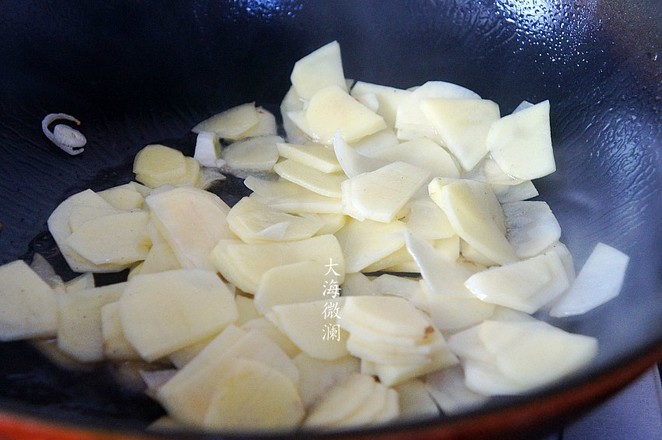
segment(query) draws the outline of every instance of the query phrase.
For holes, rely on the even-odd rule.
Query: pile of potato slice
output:
[[[161,367],[143,370],[147,391],[169,414],[152,427],[176,426],[228,431],[245,430],[342,429],[460,412],[477,406],[491,396],[524,393],[550,383],[587,365],[599,349],[596,339],[566,332],[532,316],[547,311],[558,317],[583,313],[618,295],[628,262],[627,255],[601,243],[577,277],[570,251],[560,242],[561,228],[546,202],[528,200],[538,195],[532,180],[555,171],[549,124],[549,103],[523,104],[510,115],[501,116],[498,105],[459,85],[434,80],[408,90],[345,79],[338,42],[332,42],[296,62],[281,109],[285,137],[279,136],[275,116],[253,103],[241,104],[196,125],[197,145],[193,159],[166,145],[148,145],[134,158],[136,181],[100,192],[85,190],[63,201],[49,218],[48,227],[70,267],[84,275],[65,283],[54,275],[44,280],[22,260],[0,267],[0,339],[56,338],[59,350],[81,362],[137,360]],[[204,170],[212,167],[242,175],[252,194],[230,207],[217,196],[202,189]],[[92,274],[130,269],[127,281],[98,288]],[[610,284],[592,282],[609,274]]]

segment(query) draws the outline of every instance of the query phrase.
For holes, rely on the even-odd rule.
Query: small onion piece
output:
[[[61,124],[57,124],[54,128],[52,132],[48,128],[51,123],[57,120],[62,119],[68,120],[80,125],[80,121],[74,117],[63,113],[53,113],[46,116],[42,121],[42,130],[48,139],[65,152],[71,155],[77,155],[83,152],[87,140],[81,132],[67,125]]]

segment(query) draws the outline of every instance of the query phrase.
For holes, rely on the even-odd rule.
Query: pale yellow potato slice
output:
[[[203,420],[219,379],[226,370],[228,359],[224,356],[236,343],[248,334],[231,323],[195,356],[188,362],[167,382],[156,391],[155,397],[158,401],[167,411],[169,415],[179,422],[187,424],[199,425]]]
[[[337,339],[327,332],[333,331],[328,327],[336,326],[334,314],[342,307],[342,300],[338,298],[329,298],[325,300],[311,301],[300,303],[274,305],[272,308],[273,320],[276,326],[284,333],[306,354],[316,359],[333,360],[341,358],[348,355],[346,344],[348,334],[343,330],[337,327],[338,335]]]
[[[121,360],[136,360],[141,359],[138,353],[126,339],[123,331],[119,313],[119,305],[117,301],[105,304],[101,308],[101,325],[103,345],[103,354],[106,359]]]
[[[597,340],[592,337],[570,333],[541,321],[508,322],[488,320],[481,324],[479,336],[487,351],[495,356],[495,366],[505,375],[522,384],[528,389],[542,386],[580,369],[593,359],[597,353],[598,345]],[[555,368],[548,368],[551,364]]]
[[[310,140],[303,130],[302,130],[297,126],[289,115],[292,113],[301,112],[304,107],[304,101],[296,92],[295,88],[292,85],[288,90],[280,104],[280,111],[283,123],[283,128],[287,136],[288,142],[299,144],[305,144]]]
[[[65,291],[67,292],[71,292],[95,287],[95,282],[93,273],[87,272],[64,283]]]
[[[394,162],[399,160],[429,171],[431,176],[456,178],[460,178],[460,171],[453,158],[445,149],[435,142],[427,138],[418,138],[382,149],[373,153],[373,157]]]
[[[73,204],[69,213],[68,222],[70,232],[74,231],[89,220],[93,220],[107,215],[125,212],[114,207],[109,203],[102,203],[102,199],[105,201],[101,196],[95,193],[98,197],[84,197],[86,198],[85,202]]]
[[[292,359],[294,363],[298,368],[300,375],[298,387],[301,398],[305,408],[307,409],[322,398],[332,387],[344,381],[350,374],[359,372],[360,364],[359,360],[352,356],[345,356],[341,358],[333,360],[324,360],[314,358],[302,352]]]
[[[293,358],[302,352],[289,338],[289,337],[282,332],[268,319],[264,316],[260,316],[245,322],[241,326],[241,328],[247,331],[256,330],[276,343],[288,357]]]
[[[311,99],[316,92],[326,87],[334,85],[347,92],[346,83],[343,70],[340,46],[336,40],[317,49],[296,62],[294,65],[290,78],[292,85],[300,97],[306,100]]]
[[[441,331],[455,331],[475,325],[491,317],[495,311],[496,305],[482,301],[476,297],[440,294],[432,291],[425,282],[421,282],[421,288],[424,299],[424,303],[430,315],[432,321]]]
[[[0,340],[9,341],[37,337],[46,337],[55,336],[57,329],[57,307],[56,292],[43,280],[22,260],[17,260],[0,266],[0,278],[2,282],[0,286],[0,301],[2,305],[0,309]]]
[[[184,178],[188,172],[186,158],[179,150],[160,144],[150,144],[141,149],[135,157],[133,165],[133,171],[136,175],[137,180],[150,188],[154,188],[165,184],[178,182]]]
[[[395,338],[410,338],[414,341],[425,340],[433,331],[429,318],[422,312],[417,309],[408,301],[400,297],[378,296],[355,296],[350,298],[346,298],[341,313],[342,318],[340,323],[343,327],[351,325],[369,329],[374,332]]]
[[[250,329],[232,347],[228,348],[224,354],[225,359],[239,358],[248,359],[261,362],[278,370],[296,384],[299,379],[299,373],[296,367],[292,362],[290,358],[280,345],[261,330],[257,329]]]
[[[350,184],[348,196],[351,200],[351,204],[364,218],[387,223],[393,221],[397,215],[417,191],[428,183],[430,175],[428,171],[403,162],[395,162],[371,172],[362,174],[349,179]]]
[[[221,240],[212,251],[210,257],[220,273],[233,284],[245,292],[252,294],[256,292],[264,273],[274,267],[282,265],[311,260],[325,265],[332,264],[334,270],[338,273],[337,280],[340,285],[344,279],[345,264],[342,250],[335,236],[331,235],[322,235],[303,240],[287,242],[247,244],[236,241]]]
[[[480,96],[470,90],[456,84],[440,81],[429,81],[418,87],[409,90],[409,94],[399,104],[397,109],[395,126],[397,130],[399,139],[409,140],[421,137],[435,138],[436,133],[434,126],[426,117],[421,108],[421,102],[426,99],[431,98],[456,99],[480,99]]]
[[[436,417],[440,416],[440,413],[435,402],[427,391],[426,383],[419,379],[412,379],[392,387],[397,392],[399,399],[400,419],[405,420],[417,420]]]
[[[241,139],[252,129],[259,123],[259,117],[254,101],[236,106],[215,115],[199,123],[191,129],[194,133],[207,132],[214,132],[221,138],[233,141]]]
[[[382,274],[371,281],[372,286],[382,295],[388,295],[399,296],[413,303],[417,308],[425,311],[425,305],[423,301],[423,293],[420,279],[416,277],[404,276],[399,276],[391,274]]]
[[[553,173],[556,169],[552,146],[549,113],[550,106],[547,100],[533,106],[504,117],[493,123],[489,130],[486,140],[487,147],[491,153],[493,159],[506,174],[524,180],[532,180]]]
[[[352,143],[351,147],[357,152],[366,156],[371,157],[379,153],[383,149],[389,148],[395,146],[400,142],[392,128],[387,128],[365,137],[357,141]]]
[[[489,205],[485,204],[475,193],[476,181],[470,184],[460,180],[447,183],[437,190],[432,187],[439,180],[435,179],[429,186],[430,196],[444,211],[458,236],[466,241],[480,253],[498,264],[503,264],[517,261],[517,257],[512,247],[506,238],[504,229],[499,220],[494,218],[494,211],[489,209]],[[485,186],[484,196],[491,196],[490,198],[498,202],[488,186]]]
[[[284,141],[280,136],[261,136],[259,137],[253,137],[232,143],[223,149],[221,153],[221,157],[225,162],[225,166],[238,170],[259,171],[270,171],[278,159],[279,155],[276,144]]]
[[[491,184],[492,188],[499,201],[503,203],[526,200],[539,196],[539,193],[533,183],[528,179],[517,185],[507,185]]]
[[[320,143],[328,145],[332,143],[334,136],[337,130],[347,142],[353,142],[386,128],[386,124],[383,118],[353,98],[342,88],[336,85],[332,85],[319,90],[311,97],[307,107],[304,111],[305,127],[300,127],[314,140]]]
[[[418,273],[419,269],[415,262],[404,245],[397,250],[375,262],[365,267],[362,271],[367,273],[383,271],[389,272]]]
[[[260,106],[256,107],[258,119],[258,123],[242,135],[246,137],[269,136],[277,135],[277,124],[275,116],[271,112]]]
[[[77,253],[94,264],[112,264],[125,267],[134,262],[144,260],[147,255],[151,245],[146,229],[150,214],[144,211],[129,211],[97,217],[82,224],[66,239],[66,244]]]
[[[167,358],[177,369],[181,369],[193,359],[208,345],[218,336],[219,332],[185,347],[170,353]],[[227,329],[235,324],[233,324],[225,328]]]
[[[274,305],[305,302],[323,299],[326,285],[332,280],[327,273],[327,269],[323,263],[318,261],[301,261],[295,263],[276,266],[264,272],[254,296],[254,304],[257,310],[262,314],[268,313]]]
[[[409,212],[404,220],[407,230],[419,237],[423,239],[430,240],[449,238],[454,236],[455,232],[445,213],[435,202],[428,198],[413,199],[409,205]]]
[[[318,144],[303,145],[283,142],[277,144],[278,151],[280,156],[300,163],[325,173],[334,173],[342,170],[336,158],[334,150],[327,146]]]
[[[323,398],[314,404],[307,415],[302,426],[309,428],[321,428],[330,427],[344,419],[360,409],[365,402],[369,401],[370,396],[375,390],[378,385],[372,377],[358,373],[352,373],[345,380],[329,389]]]
[[[202,427],[217,430],[283,431],[296,429],[304,417],[305,412],[295,384],[287,376],[263,363],[244,359],[232,359],[228,364],[227,370],[216,386],[202,422]]]
[[[561,228],[555,216],[546,202],[540,201],[519,201],[502,204],[507,226],[507,237],[519,258],[525,258],[535,256],[560,239],[561,233]]]
[[[395,386],[403,383],[417,377],[423,376],[429,373],[458,364],[458,359],[447,350],[446,351],[433,354],[427,363],[407,365],[374,364],[375,375],[379,378],[380,382],[386,386]]]
[[[208,256],[213,247],[220,239],[233,237],[225,218],[230,209],[218,196],[200,189],[189,187],[180,187],[152,194],[146,198],[146,203],[152,213],[152,220],[175,254],[182,267],[212,269]]]
[[[349,177],[354,177],[364,173],[374,171],[391,163],[386,160],[379,159],[362,154],[356,149],[348,144],[338,131],[333,140],[333,148],[337,159],[344,173]]]
[[[254,192],[250,197],[255,197],[260,201],[272,207],[286,212],[295,213],[309,213],[342,214],[342,203],[340,199],[332,197],[326,197],[308,190],[300,186],[282,179],[276,181],[256,178],[252,176],[248,176],[243,183]]]
[[[329,299],[300,303],[275,305],[271,310],[270,318],[279,329],[303,352],[316,359],[333,360],[347,356],[347,333],[340,328],[336,326],[335,317],[342,306],[342,300],[338,298],[327,298]]]
[[[342,297],[366,295],[379,295],[382,293],[373,284],[372,280],[367,276],[360,272],[355,272],[351,273],[346,273],[345,280],[341,287],[341,291]]]
[[[474,298],[470,291],[464,286],[464,282],[476,271],[464,265],[459,264],[454,260],[449,260],[444,252],[437,250],[431,243],[417,237],[413,234],[406,232],[405,237],[406,247],[416,262],[419,267],[422,278],[429,289],[436,294],[469,298]]]
[[[181,269],[152,274],[138,275],[129,280],[124,293],[119,301],[121,321],[126,338],[145,360],[152,361],[185,347],[220,331],[239,317],[233,295],[216,274],[210,271],[198,269]]]
[[[630,258],[622,252],[604,243],[598,243],[595,247],[582,267],[579,273],[567,292],[555,303],[550,311],[550,315],[556,317],[563,317],[581,314],[601,305],[617,296],[622,288]],[[568,251],[567,256],[571,256]]]
[[[388,391],[396,392],[388,388],[381,383],[377,383],[373,391],[358,409],[346,417],[334,423],[332,426],[339,428],[349,428],[361,426],[369,426],[374,420],[378,418],[381,412],[383,412],[387,404]]]
[[[96,362],[104,359],[104,342],[102,330],[102,314],[101,310],[104,305],[118,301],[126,286],[126,282],[111,285],[71,292],[58,296],[58,320],[57,339],[58,347],[67,354],[82,362]]]
[[[315,219],[318,219],[323,222],[323,226],[321,228],[316,234],[317,235],[334,234],[342,228],[345,224],[347,220],[347,216],[340,214],[326,214],[322,213],[316,214],[312,214],[302,213],[301,216],[304,217],[311,217]]]
[[[527,259],[493,268],[476,273],[466,280],[465,285],[474,295],[482,301],[500,305],[528,313],[533,313],[556,298],[568,288],[570,284],[564,267],[559,256],[556,252],[550,252]]]
[[[348,178],[344,173],[325,173],[296,161],[286,159],[279,162],[273,166],[273,170],[282,178],[318,194],[329,197],[341,197],[341,192],[340,183]]]
[[[197,134],[194,153],[194,157],[203,167],[215,167],[219,166],[219,159],[221,159],[221,146],[219,138],[216,133],[207,131],[202,131]]]
[[[349,273],[362,271],[367,267],[403,247],[405,226],[402,222],[396,220],[389,223],[377,222],[369,220],[361,221],[350,219],[335,235],[345,257],[345,269]]]
[[[66,241],[72,232],[70,225],[71,212],[78,206],[89,206],[96,217],[105,213],[94,208],[113,209],[110,204],[92,190],[88,189],[74,194],[59,204],[49,217],[47,222],[49,230],[71,269],[77,272],[116,272],[121,270],[125,267],[109,264],[97,265],[93,263],[81,256],[67,245]]]
[[[486,138],[492,123],[499,120],[500,114],[498,105],[492,101],[481,99],[454,99],[433,98],[422,100],[420,106],[422,111],[434,127],[440,139],[458,161],[464,170],[472,170],[488,152]]]
[[[363,95],[372,94],[376,97],[379,104],[377,113],[383,117],[389,127],[395,127],[396,117],[398,108],[406,97],[412,93],[410,91],[382,85],[360,81],[357,81],[351,89],[351,95],[358,98]]]
[[[152,245],[145,259],[142,263],[140,270],[135,274],[139,273],[143,274],[160,272],[182,268],[181,265],[169,244],[166,242],[161,242]]]
[[[324,224],[321,219],[311,216],[295,216],[270,207],[253,197],[244,197],[231,208],[226,217],[229,229],[246,243],[250,243],[270,241],[289,241],[309,238],[318,233]],[[274,233],[278,227],[278,234]]]
[[[444,414],[451,415],[477,407],[485,402],[488,398],[486,395],[475,392],[466,387],[464,374],[462,366],[457,366],[451,367],[429,374],[425,378],[425,388]],[[403,393],[398,386],[397,388],[402,399]],[[403,406],[404,411],[407,406]]]
[[[122,210],[139,209],[143,206],[145,195],[149,193],[150,189],[136,182],[129,182],[129,183],[117,186],[96,193],[115,208]]]

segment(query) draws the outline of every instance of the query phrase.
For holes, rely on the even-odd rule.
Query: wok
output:
[[[0,264],[41,252],[57,264],[58,258],[44,224],[50,212],[67,196],[89,187],[98,190],[131,180],[131,158],[144,144],[172,139],[183,149],[190,148],[190,128],[201,120],[226,108],[253,100],[275,111],[286,90],[293,62],[333,39],[341,42],[346,77],[406,88],[434,79],[455,82],[499,103],[503,115],[512,111],[519,102],[549,99],[558,172],[535,183],[557,216],[566,242],[580,267],[597,240],[608,243],[632,256],[624,288],[619,298],[581,317],[550,320],[555,326],[599,338],[601,351],[589,367],[561,382],[523,397],[494,399],[485,408],[457,416],[347,434],[359,438],[408,438],[533,437],[552,431],[626,385],[662,357],[662,64],[662,5],[659,1],[567,0],[406,1],[198,0],[187,2],[112,1],[100,2],[26,0],[0,3],[0,242]],[[142,428],[161,413],[161,408],[133,389],[116,385],[108,366],[98,365],[84,371],[67,371],[53,365],[27,342],[0,343],[0,438],[129,438],[144,436]],[[67,112],[79,118],[88,141],[84,154],[69,157],[46,140],[39,125],[46,113]],[[166,438],[200,438],[198,432],[180,432]],[[74,276],[62,263],[56,267],[66,277]],[[241,185],[229,186],[227,192],[236,194]]]

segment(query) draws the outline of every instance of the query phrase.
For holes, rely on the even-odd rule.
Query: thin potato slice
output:
[[[181,269],[153,274],[137,275],[128,281],[126,289],[119,302],[122,326],[127,339],[145,360],[152,361],[185,347],[220,331],[239,317],[233,295],[217,275],[210,271],[198,269]]]
[[[504,117],[493,123],[486,138],[486,144],[493,158],[502,170],[509,175],[524,180],[530,180],[542,177],[552,173],[556,170],[556,166],[553,154],[549,114],[549,101],[544,101],[538,104]]]
[[[226,216],[230,209],[219,197],[206,191],[190,187],[179,187],[172,189],[152,194],[146,198],[146,203],[151,210],[152,220],[175,254],[182,267],[187,268],[194,268],[211,269],[212,267],[208,259],[208,255],[216,243],[221,239],[233,237],[226,222]]]
[[[338,274],[337,279],[339,284],[344,280],[345,264],[341,248],[335,236],[331,235],[322,235],[303,240],[288,242],[249,244],[234,241],[221,240],[213,250],[210,257],[221,274],[233,284],[245,292],[252,294],[256,292],[264,273],[276,266],[311,260],[325,265],[330,264]]]
[[[252,129],[259,123],[259,116],[254,102],[250,102],[233,107],[209,118],[201,122],[191,129],[194,133],[207,132],[214,132],[221,138],[234,141],[241,139]]]
[[[0,278],[2,282],[0,286],[0,301],[2,305],[0,309],[0,340],[7,341],[37,337],[55,336],[57,329],[57,307],[55,291],[45,282],[22,260],[17,260],[0,267]]]
[[[349,273],[362,271],[367,267],[398,250],[404,245],[404,235],[405,225],[399,221],[384,223],[367,220],[361,221],[350,219],[335,235],[345,257],[345,269]]]
[[[333,197],[328,197],[315,193],[300,186],[282,179],[276,181],[257,178],[250,176],[245,179],[244,184],[254,192],[250,197],[255,197],[260,201],[276,209],[287,212],[300,214],[307,213],[342,214],[342,204],[340,199]]]
[[[307,108],[304,112],[304,119],[308,127],[299,127],[303,129],[307,128],[309,136],[319,142],[328,145],[332,143],[335,134],[338,130],[347,142],[353,142],[386,128],[386,124],[383,118],[360,103],[339,86],[333,85],[319,90],[311,97]]]
[[[341,190],[340,188],[341,182],[347,179],[345,173],[325,173],[298,162],[286,159],[274,165],[273,170],[282,178],[318,194],[329,197],[341,197]]]
[[[112,264],[125,267],[134,262],[144,260],[148,254],[151,244],[147,232],[147,224],[149,220],[149,213],[142,211],[132,211],[102,216],[86,222],[79,226],[66,240],[66,244],[80,255],[95,264]]]
[[[322,220],[312,216],[297,216],[274,209],[252,197],[244,197],[231,208],[227,215],[227,222],[230,230],[246,243],[252,243],[270,241],[289,241],[309,238],[316,234],[323,226]],[[274,233],[280,224],[279,233]]]
[[[340,45],[336,40],[317,49],[296,62],[294,65],[290,78],[293,87],[298,95],[303,99],[308,100],[312,98],[316,92],[326,87],[334,85],[347,92],[347,88],[343,70],[340,48]]]
[[[295,384],[285,375],[263,363],[244,359],[232,359],[229,363],[226,371],[220,379],[207,409],[202,423],[202,427],[223,430],[235,430],[244,429],[249,426],[256,431],[291,430],[296,428],[304,417],[304,409]]]
[[[507,239],[500,223],[492,217],[492,213],[485,208],[485,204],[481,204],[479,199],[474,193],[470,185],[459,180],[445,185],[436,193],[431,193],[431,197],[445,212],[456,233],[479,252],[498,264],[503,264],[517,261],[517,256]],[[490,191],[487,186],[485,195],[489,195]],[[492,198],[496,200],[492,193]]]
[[[270,171],[278,159],[279,155],[277,147],[277,143],[283,142],[282,138],[278,136],[264,136],[260,137],[251,137],[231,144],[223,149],[221,153],[222,159],[226,162],[226,166],[237,170],[260,171]]]
[[[325,173],[334,173],[342,170],[335,155],[334,150],[326,146],[317,144],[305,145],[286,143],[277,143],[278,152],[280,156],[300,163]]]
[[[396,216],[418,190],[427,184],[430,175],[428,171],[403,162],[394,162],[390,164],[371,172],[358,175],[349,180],[350,184],[349,190],[346,196],[350,198],[350,203],[360,214],[364,218],[386,223],[393,221]]]
[[[126,283],[121,283],[72,292],[58,296],[58,326],[57,337],[58,347],[63,351],[81,362],[96,362],[104,359],[104,343],[102,327],[102,314],[101,310],[104,305],[117,301],[123,293]]]
[[[269,312],[273,306],[280,304],[289,304],[320,300],[323,296],[325,286],[330,280],[327,274],[327,269],[323,263],[312,261],[303,261],[274,267],[264,273],[254,297],[255,306],[263,315]]]
[[[397,110],[404,100],[411,92],[401,89],[361,81],[357,81],[351,89],[351,95],[357,98],[367,94],[372,94],[377,98],[378,104],[377,113],[383,117],[389,127],[395,127]]]

